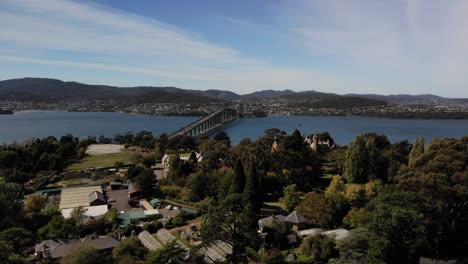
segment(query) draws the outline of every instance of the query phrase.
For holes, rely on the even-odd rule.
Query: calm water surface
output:
[[[298,128],[304,133],[309,134],[319,131],[328,131],[338,144],[348,144],[358,133],[369,132],[375,132],[387,135],[392,142],[406,139],[412,141],[421,136],[429,140],[436,138],[468,136],[468,120],[421,120],[385,119],[358,117],[293,116],[292,116],[271,116],[263,118],[255,118],[239,119],[223,128],[229,135],[233,143],[237,143],[242,139],[247,137],[253,139],[261,137],[266,129],[276,127],[289,133]],[[170,133],[196,120],[198,117],[179,117],[136,115],[120,113],[67,112],[38,111],[17,113],[13,115],[0,115],[0,143],[6,142],[21,141],[33,137],[45,137],[50,135],[59,137],[67,133],[80,137],[105,135],[110,137],[118,133],[122,134],[130,131],[137,132],[144,130],[150,131],[157,135],[165,132]]]

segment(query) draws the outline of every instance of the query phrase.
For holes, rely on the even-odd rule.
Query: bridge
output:
[[[229,122],[234,121],[238,117],[236,109],[227,108],[223,108],[216,111],[182,128],[176,132],[170,135],[169,138],[186,135],[191,136],[196,136],[207,133],[220,127]]]

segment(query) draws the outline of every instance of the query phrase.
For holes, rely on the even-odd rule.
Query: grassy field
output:
[[[103,167],[109,167],[113,166],[117,162],[122,162],[125,164],[131,164],[130,157],[131,156],[130,151],[125,149],[122,153],[116,154],[94,155],[89,155],[82,160],[78,163],[72,164],[66,169],[69,171],[78,170],[82,170],[90,168]]]

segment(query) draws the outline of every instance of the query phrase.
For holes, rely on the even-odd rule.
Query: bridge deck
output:
[[[224,108],[216,111],[206,116],[201,118],[182,128],[177,131],[169,136],[169,137],[173,137],[179,135],[184,135],[188,133],[192,130],[201,125],[205,122],[209,121],[209,120],[222,112],[226,110],[234,110],[232,109]],[[232,121],[236,119],[238,117],[236,116],[218,123],[212,127],[201,133],[199,134],[203,134],[215,129],[218,128],[224,124]]]

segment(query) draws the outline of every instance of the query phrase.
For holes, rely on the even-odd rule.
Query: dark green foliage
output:
[[[233,248],[233,254],[229,258],[232,263],[242,263],[246,262],[245,256],[246,250],[246,246],[250,245],[256,242],[256,223],[255,214],[251,205],[244,206],[242,196],[243,195],[235,193],[227,196],[225,200],[218,205],[214,205],[210,207],[208,214],[204,216],[201,232],[202,237],[206,243],[211,243],[220,240],[230,244]]]
[[[154,154],[150,154],[145,156],[144,156],[141,162],[142,165],[147,168],[152,168],[150,167],[156,165],[156,159]]]
[[[409,160],[408,165],[410,166],[414,166],[416,161],[424,152],[424,138],[418,138],[413,145],[411,149],[411,151],[409,155]]]
[[[133,139],[131,143],[129,142],[127,143],[129,143],[134,146],[138,146],[147,149],[151,149],[155,148],[155,142],[154,137],[152,134],[152,132],[146,131],[142,131],[138,133],[137,133]]]
[[[144,197],[149,197],[158,193],[156,177],[153,172],[152,169],[145,168],[141,173],[136,179],[136,184],[137,182],[138,189]]]
[[[410,155],[411,145],[406,141],[403,141],[392,144],[390,148],[385,150],[383,154],[388,162],[387,175],[388,173],[388,182],[392,182],[399,172],[400,168],[404,165],[408,164],[408,156]]]
[[[148,252],[148,251],[141,243],[138,237],[134,236],[136,237],[130,237],[125,239],[121,241],[121,243],[114,248],[112,252],[113,257],[117,260],[123,257],[124,256],[130,256],[134,258],[134,259],[143,260]]]
[[[13,226],[17,226],[23,215],[23,189],[20,185],[12,183],[0,183],[0,206],[1,210],[0,219],[0,231]]]
[[[73,238],[78,236],[80,231],[77,228],[76,224],[73,220],[65,219],[60,215],[55,215],[47,224],[39,229],[37,233],[41,239],[62,238]]]
[[[336,242],[336,247],[339,252],[339,258],[333,263],[342,264],[349,264],[372,263],[366,259],[368,254],[369,246],[369,239],[370,233],[365,229],[355,229],[350,231],[350,235],[343,239]],[[376,261],[377,264],[380,261]]]
[[[296,129],[292,134],[290,137],[286,137],[285,140],[285,148],[294,151],[302,151],[304,148],[306,144],[305,145],[304,139],[302,135],[299,130]]]
[[[189,177],[189,183],[188,183],[190,190],[189,195],[190,195],[189,199],[194,202],[202,200],[208,197],[215,197],[218,191],[218,187],[220,179],[218,175],[199,173],[195,174],[191,174]]]
[[[165,147],[166,149],[177,150],[191,150],[195,149],[199,146],[198,145],[194,137],[178,135],[167,139],[167,144]]]
[[[133,180],[136,178],[143,172],[144,168],[139,166],[132,166],[128,168],[127,175],[128,179]]]
[[[322,133],[318,133],[318,139],[321,141],[329,141],[330,145],[333,145],[334,144],[334,140],[329,133],[330,132],[320,132]]]
[[[39,171],[50,170],[59,170],[66,167],[68,159],[78,156],[80,147],[86,147],[87,143],[86,139],[80,141],[69,134],[61,137],[60,141],[54,137],[50,137],[34,140],[30,140],[22,145],[16,144],[8,146],[0,146],[0,173],[8,182],[24,183],[30,179],[36,177],[35,173]]]
[[[335,244],[334,239],[319,234],[311,237],[307,238],[302,242],[301,247],[302,254],[309,256],[316,260],[322,260],[327,261],[331,258],[338,256],[338,253],[335,248]]]
[[[230,141],[230,138],[227,134],[226,132],[222,131],[220,132],[212,138],[217,141],[224,141],[229,147],[231,143]]]
[[[388,171],[387,173],[388,163],[388,159],[383,154],[383,150],[388,149],[390,144],[386,136],[380,135],[373,133],[367,133],[356,137],[347,150],[346,159],[344,169],[344,176],[348,182],[357,183],[364,183],[374,179],[380,179],[387,182]]]
[[[85,244],[81,244],[83,245],[76,246],[68,256],[62,258],[60,261],[61,264],[100,264],[105,262],[105,260],[100,254],[98,250],[94,247],[90,245]]]
[[[162,222],[158,221],[159,220],[155,220],[151,222],[147,222],[143,225],[143,229],[146,231],[147,231],[152,234],[157,232],[159,229],[163,228],[163,226]]]
[[[241,161],[239,160],[238,159],[234,168],[234,176],[229,192],[231,193],[229,194],[240,193],[238,194],[243,193],[246,181],[245,173],[244,171],[244,167]]]
[[[26,260],[21,257],[20,252],[18,252],[12,249],[12,248],[9,244],[9,242],[0,240],[0,263],[3,264],[26,264],[27,262]]]
[[[190,155],[188,160],[190,160],[188,161],[192,163],[192,165],[198,164],[197,163],[198,161],[197,160],[196,153],[192,151]]]
[[[156,251],[152,251],[147,255],[145,263],[148,264],[171,263],[185,263],[185,257],[188,252],[177,244],[176,241],[172,241],[165,245],[160,249]]]
[[[427,225],[428,239],[429,244],[426,250],[425,254],[433,257],[446,258],[455,258],[463,254],[468,251],[468,244],[465,239],[468,235],[468,215],[466,209],[468,198],[468,137],[464,137],[460,139],[443,139],[435,140],[429,143],[424,153],[419,155],[412,161],[410,166],[403,168],[398,178],[398,188],[407,191],[417,193],[424,199],[421,203],[427,210],[424,214]]]
[[[35,237],[35,235],[30,231],[26,229],[19,227],[13,227],[0,232],[0,241],[4,241],[4,242],[9,244],[14,252],[18,252],[18,253],[30,246],[34,245]]]
[[[371,231],[369,246],[370,244],[369,255],[370,259],[377,259],[384,262],[401,263],[418,263],[420,251],[425,241],[426,228],[425,227],[425,218],[423,214],[424,209],[420,206],[422,202],[420,197],[413,193],[399,191],[381,195],[371,201],[367,209],[369,213],[366,227]]]
[[[261,191],[259,187],[259,182],[257,170],[256,171],[255,165],[251,164],[248,171],[247,175],[247,179],[245,185],[243,195],[243,201],[245,205],[250,204],[253,208],[255,211],[259,211],[261,207],[262,203],[262,200]]]
[[[14,168],[16,164],[17,155],[16,152],[8,150],[6,150],[0,152],[0,167],[7,168]]]
[[[193,172],[196,167],[196,163],[194,163],[189,160],[190,161],[185,161],[181,160],[178,154],[177,154],[170,157],[169,172],[167,177],[169,181],[177,185],[182,186],[186,184],[186,180],[187,176]]]
[[[270,247],[283,249],[288,247],[289,245],[288,241],[286,236],[290,233],[290,229],[286,224],[285,222],[280,221],[276,219],[273,219],[270,224],[264,226],[262,231],[267,234],[265,238],[265,244]]]
[[[282,255],[281,251],[278,250],[274,248],[268,250],[267,251],[266,249],[265,254],[262,255],[260,259],[262,261],[259,263],[276,264],[283,264],[287,263],[284,259],[283,255]]]

